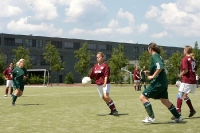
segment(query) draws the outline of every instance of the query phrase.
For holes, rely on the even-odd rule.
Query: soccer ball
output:
[[[90,85],[91,83],[91,78],[89,77],[84,77],[82,80],[82,84],[85,85]]]

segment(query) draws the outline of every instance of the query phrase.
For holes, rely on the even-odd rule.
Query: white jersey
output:
[[[177,80],[175,85],[179,88],[181,83],[182,82],[178,80],[178,82]]]

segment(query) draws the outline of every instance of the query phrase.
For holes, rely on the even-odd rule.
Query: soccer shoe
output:
[[[5,97],[7,97],[6,93],[4,96]]]
[[[141,121],[144,123],[155,123],[156,122],[155,118],[147,117],[143,120]]]
[[[173,116],[172,115],[171,120],[175,120],[176,118],[177,117]],[[180,114],[179,112],[180,116],[182,115]]]
[[[175,118],[174,121],[175,123],[179,123],[183,121],[183,119],[181,115],[179,118]]]
[[[191,111],[188,117],[192,117],[196,112],[194,109],[192,112]]]
[[[108,114],[110,115],[118,115],[118,111],[117,110],[112,110],[114,111],[110,111],[112,112]]]
[[[15,106],[15,104],[16,103],[12,102],[12,106]]]

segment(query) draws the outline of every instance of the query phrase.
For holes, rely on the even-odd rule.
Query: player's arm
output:
[[[184,70],[180,73],[179,77],[181,77],[187,73],[188,71],[188,69],[182,69]]]
[[[157,75],[162,71],[162,67],[161,69],[157,69],[152,76],[148,76],[148,80],[150,80],[156,77],[157,77]]]
[[[109,75],[110,75],[110,69],[107,65],[107,67],[105,67],[105,72],[104,76],[105,74],[104,82],[103,86],[105,87],[107,83]]]

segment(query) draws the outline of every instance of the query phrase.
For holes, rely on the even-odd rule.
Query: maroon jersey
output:
[[[139,70],[136,70],[136,69],[134,70],[134,80],[140,80],[140,78],[137,78],[140,77],[140,71]],[[138,75],[136,76],[136,75]],[[139,76],[137,77],[137,76]]]
[[[96,63],[92,69],[92,73],[91,71],[90,77],[91,79],[95,78],[95,82],[97,85],[101,85],[104,84],[104,78],[107,77],[108,79],[107,78],[107,83],[110,83],[110,78],[109,80],[110,73],[110,69],[107,63],[103,62],[105,63],[100,64],[102,65],[97,64]]]
[[[12,69],[8,68],[3,72],[3,75],[7,78],[9,79],[7,80],[12,80],[11,75]]]
[[[196,69],[197,71],[196,61],[189,56],[185,56],[182,58],[181,65],[181,71],[185,70],[184,69],[189,71],[187,73],[183,75],[182,80],[183,83],[194,84],[196,84]]]

